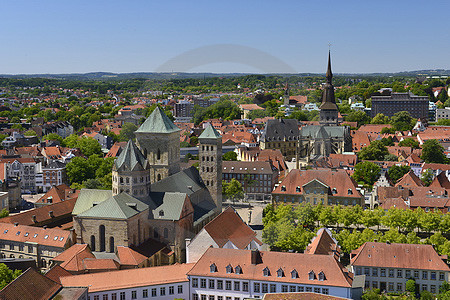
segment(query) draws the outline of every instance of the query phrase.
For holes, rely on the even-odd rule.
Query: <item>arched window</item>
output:
[[[114,253],[115,251],[114,252],[115,248],[114,241],[114,237],[111,236],[109,242],[109,247],[110,247],[109,251],[110,253]]]
[[[47,267],[47,263],[45,259],[43,259],[42,258],[41,263],[42,268],[46,268]]]
[[[120,177],[120,183],[123,184],[123,177]]]
[[[96,251],[96,249],[95,236],[93,235],[92,234],[90,240],[91,246],[90,244],[91,248],[91,251]]]
[[[104,225],[100,225],[99,228],[99,236],[100,248],[100,252],[104,252],[106,250],[105,243],[105,227]]]
[[[166,228],[164,228],[164,238],[166,238],[167,239],[169,235],[168,229]]]
[[[160,160],[161,158],[161,153],[159,148],[157,151],[157,160]]]
[[[158,174],[157,177],[157,181],[160,181],[161,179],[161,174]]]
[[[159,233],[157,228],[154,228],[154,238],[159,238]]]
[[[10,258],[14,258],[16,257],[12,254],[11,253]]]

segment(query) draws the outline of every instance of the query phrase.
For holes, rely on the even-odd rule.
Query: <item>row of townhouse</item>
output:
[[[311,292],[353,299],[360,299],[364,281],[350,273],[331,255],[322,255],[291,253],[266,252],[254,250],[246,250],[215,248],[209,248],[197,263],[179,264],[166,266],[71,276],[60,277],[62,285],[76,287],[89,286],[89,300],[107,300],[144,299],[148,298],[159,299],[171,299],[178,298],[196,300],[241,300],[250,298],[261,299],[266,293]]]

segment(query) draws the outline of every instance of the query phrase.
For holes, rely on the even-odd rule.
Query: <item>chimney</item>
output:
[[[44,224],[43,229],[47,229],[47,225],[45,225]]]
[[[251,252],[251,264],[253,265],[257,265],[257,264],[262,262],[261,258],[261,254],[260,254],[259,250],[255,249],[252,249]]]
[[[53,210],[49,211],[49,214],[50,218],[54,218],[55,217],[53,211],[51,211]]]
[[[17,222],[15,222],[14,225],[16,227],[20,224]]]

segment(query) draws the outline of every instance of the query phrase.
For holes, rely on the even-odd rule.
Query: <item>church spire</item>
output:
[[[329,51],[328,62],[328,66],[326,74],[327,83],[331,84],[332,82],[332,78],[333,76],[331,68],[331,58],[330,49]]]

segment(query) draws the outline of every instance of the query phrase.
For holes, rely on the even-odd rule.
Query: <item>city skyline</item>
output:
[[[50,0],[43,3],[24,1],[19,3],[9,2],[0,4],[0,8],[4,13],[0,21],[4,46],[0,50],[0,74],[74,73],[103,72],[125,73],[132,72],[203,72],[226,73],[325,73],[324,64],[330,42],[336,73],[356,73],[397,72],[427,69],[450,69],[446,51],[450,44],[450,39],[445,20],[450,4],[444,1],[436,1],[432,4],[418,1],[406,1],[366,3],[354,1],[338,2],[326,1],[319,4],[304,1],[264,2],[248,2],[229,1],[222,3],[199,1],[186,3],[181,1],[159,2],[139,1],[131,2],[108,1],[65,3]]]

